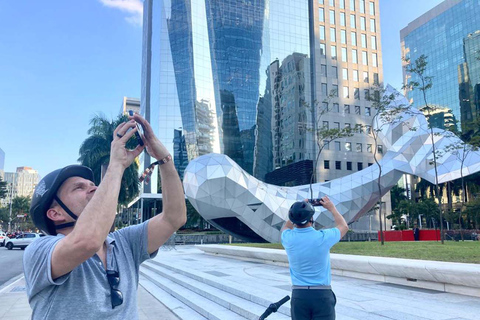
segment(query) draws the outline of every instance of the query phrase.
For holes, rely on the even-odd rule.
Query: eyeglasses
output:
[[[118,271],[111,270],[107,270],[106,273],[107,273],[107,277],[111,290],[111,297],[112,309],[122,304],[123,302],[123,296],[122,292],[118,290],[118,287],[120,280]]]

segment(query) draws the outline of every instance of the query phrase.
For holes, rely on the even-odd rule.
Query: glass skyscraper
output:
[[[471,104],[475,98],[474,88],[478,82],[478,61],[474,56],[475,38],[472,34],[480,30],[480,0],[447,0],[410,23],[407,27],[401,30],[401,42],[403,56],[409,58],[412,62],[422,55],[427,55],[427,64],[426,75],[433,77],[433,87],[427,91],[427,103],[442,109],[452,111],[455,120],[461,124],[474,116],[475,111]],[[415,90],[407,93],[416,108],[420,108],[425,105],[421,91]],[[409,75],[404,72],[404,81],[416,80],[414,75]]]

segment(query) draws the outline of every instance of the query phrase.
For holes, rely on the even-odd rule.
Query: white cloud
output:
[[[137,26],[141,26],[143,19],[143,2],[140,0],[99,0],[104,6],[120,10],[129,14],[129,16],[125,18],[127,22]]]

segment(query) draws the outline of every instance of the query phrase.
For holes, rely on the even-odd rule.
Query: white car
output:
[[[6,242],[6,238],[7,240],[8,238],[5,232],[0,231],[0,247],[5,245]]]
[[[44,236],[44,234],[30,233],[26,233],[16,236],[15,238],[9,239],[7,241],[5,245],[8,250],[12,250],[14,247],[18,247],[22,249],[23,250],[32,242],[36,239],[37,239]]]

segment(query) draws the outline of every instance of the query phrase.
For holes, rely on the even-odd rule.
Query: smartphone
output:
[[[308,202],[313,206],[323,206],[320,201],[322,199],[317,198],[319,199],[309,199]]]
[[[142,132],[141,129],[141,125],[140,127],[138,123],[136,123],[137,131],[135,133],[136,138],[138,143],[140,146],[144,146],[144,143],[141,137],[140,132]],[[129,110],[128,112],[130,116],[133,116],[134,114],[133,110]]]

